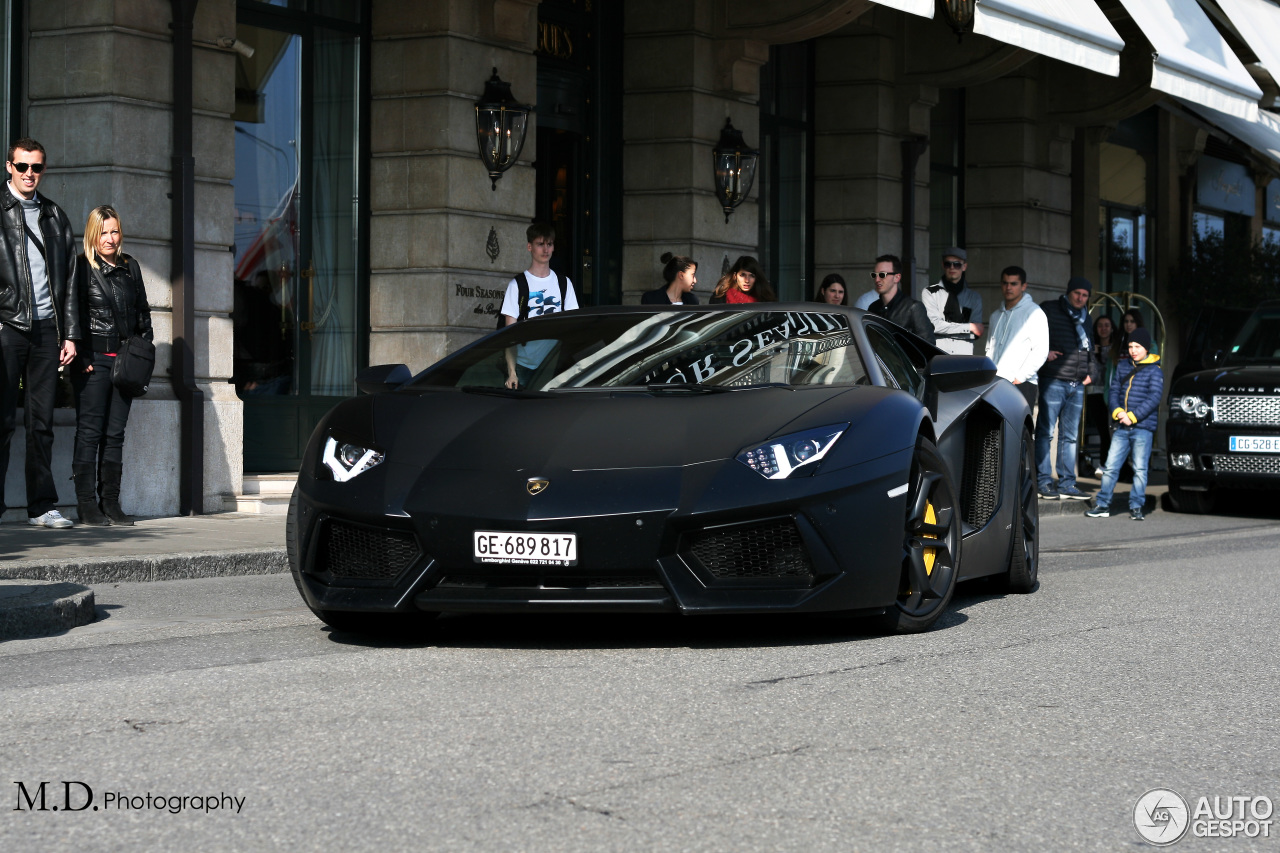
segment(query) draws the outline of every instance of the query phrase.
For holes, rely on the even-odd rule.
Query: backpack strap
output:
[[[528,319],[529,284],[525,272],[521,272],[517,274],[516,279],[518,290],[518,299],[519,313],[517,321],[522,322]]]

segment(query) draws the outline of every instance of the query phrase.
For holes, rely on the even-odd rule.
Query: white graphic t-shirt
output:
[[[525,275],[529,286],[527,314],[529,318],[569,310],[576,310],[579,306],[570,280],[566,278],[568,289],[567,295],[563,293],[557,276],[552,270],[546,277],[538,277],[526,271]],[[553,340],[538,340],[517,346],[516,361],[518,365],[531,369],[538,367],[555,344]],[[501,309],[502,315],[518,318],[520,314],[518,304],[519,285],[514,277],[508,282]]]

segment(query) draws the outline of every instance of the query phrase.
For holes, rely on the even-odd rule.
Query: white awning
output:
[[[1280,165],[1280,116],[1265,110],[1258,110],[1257,115],[1253,120],[1239,118],[1210,109],[1196,103],[1181,101],[1182,105],[1196,113],[1204,119]]]
[[[876,3],[905,12],[933,19],[935,10],[935,0],[872,0]]]
[[[1241,37],[1247,44],[1273,79],[1280,83],[1280,7],[1265,0],[1218,0],[1219,4]]]
[[[1230,115],[1248,119],[1255,118],[1262,93],[1240,61],[1195,0],[1119,0],[1154,47],[1151,87]]]
[[[1125,44],[1093,0],[980,0],[976,7],[973,31],[978,34],[1112,76],[1118,76],[1120,69],[1120,52]]]

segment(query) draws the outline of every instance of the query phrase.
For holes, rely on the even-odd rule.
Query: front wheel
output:
[[[1037,482],[1033,439],[1029,430],[1024,429],[1022,434],[1018,483],[1018,501],[1013,522],[1010,563],[1006,577],[1006,589],[1016,593],[1029,593],[1034,590],[1038,577],[1038,515]]]
[[[961,523],[951,478],[933,443],[922,436],[918,441],[910,472],[907,510],[903,532],[899,592],[895,602],[879,620],[879,627],[889,633],[913,633],[928,630],[944,612],[954,592],[960,569]]]

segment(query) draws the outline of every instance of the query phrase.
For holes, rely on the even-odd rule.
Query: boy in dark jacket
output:
[[[1147,328],[1137,328],[1129,336],[1129,359],[1122,361],[1116,371],[1108,395],[1112,418],[1119,424],[1113,436],[1100,489],[1093,507],[1085,513],[1090,517],[1101,518],[1111,516],[1110,504],[1121,467],[1132,450],[1133,486],[1129,497],[1130,519],[1140,521],[1144,519],[1143,510],[1151,449],[1158,421],[1158,411],[1163,395],[1163,378],[1158,355],[1149,354],[1152,339]]]

